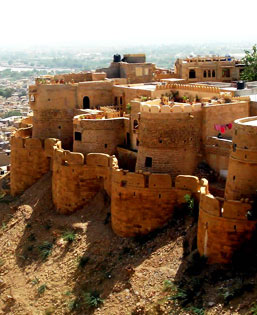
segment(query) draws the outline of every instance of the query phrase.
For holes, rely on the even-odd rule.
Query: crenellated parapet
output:
[[[219,94],[221,90],[219,90],[221,89],[216,87],[198,84],[182,84],[174,83],[176,84],[169,83],[167,84],[157,85],[156,88],[156,90],[165,90],[169,89],[174,90],[184,90],[200,92],[205,92],[210,93]]]
[[[212,264],[215,263],[229,263],[233,260],[233,255],[239,250],[244,243],[250,240],[256,227],[257,221],[248,220],[247,213],[252,209],[253,201],[249,201],[248,199],[239,201],[235,200],[225,200],[222,198],[216,198],[210,194],[201,195],[200,203],[197,240],[198,250],[200,254],[208,257],[208,263]]]
[[[142,103],[140,107],[140,111],[143,112],[168,114],[166,113],[190,113],[194,112],[201,111],[201,103],[190,104],[188,103],[176,103],[176,102],[171,105],[160,105],[156,104],[152,105],[145,103],[147,104]]]
[[[198,249],[201,254],[207,256],[209,263],[230,263],[235,253],[247,242],[251,239],[256,229],[257,224],[257,220],[248,220],[248,214],[256,211],[255,205],[257,185],[256,179],[257,165],[257,117],[249,117],[234,121],[232,144],[229,161],[227,181],[226,182],[225,199],[216,198],[211,195],[201,196],[198,229]]]
[[[53,155],[53,151],[55,147],[61,147],[61,142],[56,139],[44,139],[27,138],[28,134],[22,129],[18,131],[18,136],[16,133],[11,139],[11,194],[14,196],[23,192],[32,185],[41,177],[50,170],[50,159]]]
[[[124,237],[129,237],[148,233],[157,228],[163,227],[172,217],[176,206],[185,203],[185,194],[199,198],[200,194],[208,193],[208,182],[204,180],[199,181],[198,177],[190,176],[178,176],[174,183],[170,174],[156,174],[139,171],[135,173],[130,172],[119,169],[113,171],[111,200],[112,226],[115,233]]]
[[[118,168],[116,156],[110,156],[106,154],[96,153],[91,153],[85,156],[81,153],[60,149],[56,147],[54,151],[53,158],[52,194],[53,200],[54,203],[58,212],[64,214],[69,214],[89,203],[100,190],[104,189],[110,196],[111,192],[112,169]]]

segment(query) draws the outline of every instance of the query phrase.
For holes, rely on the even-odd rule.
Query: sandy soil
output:
[[[122,315],[131,314],[250,314],[249,310],[256,297],[255,291],[245,299],[236,300],[225,307],[220,303],[215,290],[207,286],[203,304],[205,309],[204,313],[196,309],[182,308],[176,299],[168,301],[167,297],[171,294],[170,290],[164,291],[164,280],[172,281],[177,279],[183,271],[184,260],[183,255],[183,240],[192,221],[187,220],[186,224],[175,224],[145,239],[125,239],[117,236],[112,232],[109,214],[110,210],[109,201],[104,193],[99,193],[91,204],[70,216],[56,215],[51,199],[51,174],[46,174],[42,179],[25,192],[22,196],[8,204],[4,202],[0,202],[0,314],[7,314],[100,314]],[[104,302],[95,307],[89,307],[84,298],[89,292],[97,291]],[[63,237],[67,231],[72,231],[76,239],[72,242],[65,241]],[[43,254],[48,255],[41,249],[45,242],[50,246],[49,255],[43,259]],[[84,257],[83,264],[80,257]]]

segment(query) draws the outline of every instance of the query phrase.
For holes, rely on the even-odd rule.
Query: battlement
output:
[[[215,198],[214,196],[210,194],[205,194],[207,195],[202,194],[201,197],[200,202],[200,206],[201,210],[209,214],[210,215],[222,218],[223,218],[248,221],[247,217],[247,213],[252,207],[253,201],[249,201],[249,199],[242,199],[241,201],[233,200],[226,200],[222,198]]]
[[[32,124],[28,124],[30,125],[27,125],[27,127],[21,128],[17,130],[14,134],[14,137],[19,138],[31,138],[32,136],[32,131],[33,127]]]
[[[23,130],[18,130],[18,137],[15,133],[15,135],[11,137],[11,144],[12,152],[15,150],[19,149],[36,150],[40,150],[38,151],[44,150],[44,154],[48,157],[52,157],[54,149],[60,149],[61,147],[61,141],[57,139],[51,138],[46,139],[26,138],[19,136],[19,132]]]
[[[171,174],[153,173],[140,171],[134,172],[129,172],[128,170],[118,169],[114,169],[112,182],[117,184],[121,187],[128,187],[128,186],[141,188],[158,189],[174,189],[172,188],[183,190],[189,190],[193,193],[199,194],[203,187],[202,193],[208,191],[208,183],[205,179],[199,181],[198,177],[187,175],[180,175],[176,177],[174,183]]]
[[[180,84],[174,83],[176,84],[168,83],[166,84],[158,85],[156,86],[156,90],[165,90],[169,89],[174,90],[185,90],[197,92],[206,92],[215,94],[215,93],[219,94],[221,92],[220,88],[209,86],[202,84]]]
[[[186,103],[177,103],[175,102],[174,104],[166,105],[154,105],[141,103],[141,104],[140,108],[141,112],[160,113],[189,113],[199,111],[201,110],[201,103],[191,104],[193,105]]]
[[[91,72],[70,73],[65,74],[49,75],[45,75],[40,77],[35,80],[36,85],[46,84],[50,85],[61,84],[74,84],[82,82],[94,81],[98,81],[105,80],[106,78],[106,73],[102,72],[95,72],[89,71]]]
[[[68,150],[64,150],[56,146],[54,149],[53,159],[54,163],[65,166],[71,166],[86,165],[92,167],[104,167],[117,168],[118,164],[117,160],[115,156],[110,156],[106,154],[100,153],[90,153],[85,156],[81,153],[76,152],[72,152]]]
[[[164,226],[173,215],[175,207],[186,202],[185,195],[195,196],[198,200],[201,193],[208,193],[208,182],[205,180],[199,181],[198,177],[190,176],[186,176],[182,175],[177,177],[173,183],[172,178],[170,174],[161,174],[139,171],[135,173],[120,169],[115,169],[112,173],[112,190],[111,199],[112,227],[116,234],[124,237],[133,236],[140,234],[146,234],[155,229]]]
[[[237,62],[237,60],[233,57],[229,56],[211,56],[213,57],[207,56],[200,56],[198,57],[193,57],[181,59],[178,59],[179,62],[183,63],[187,62],[185,63],[207,63],[209,64],[210,62],[233,63]]]
[[[222,198],[216,198],[210,194],[202,195],[200,197],[200,203],[197,240],[197,247],[201,255],[205,255],[208,259],[208,263],[231,263],[234,254],[236,250],[240,249],[245,242],[250,240],[256,227],[257,221],[248,219],[248,214],[252,209],[253,202],[248,199],[242,199],[241,201],[233,200],[225,200]]]

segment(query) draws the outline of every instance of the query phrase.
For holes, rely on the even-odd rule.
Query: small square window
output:
[[[81,141],[82,139],[81,133],[79,132],[75,132],[75,140],[77,141]]]
[[[146,157],[145,162],[145,167],[152,167],[152,158],[150,157]]]

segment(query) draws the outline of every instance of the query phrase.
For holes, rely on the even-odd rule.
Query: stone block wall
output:
[[[52,155],[54,146],[58,147],[62,146],[61,145],[60,141],[56,139],[48,139],[44,140],[32,138],[25,138],[12,136],[11,141],[11,174],[10,178],[11,182],[11,192],[12,196],[22,193],[24,191],[36,182],[39,178],[50,170],[50,158]]]
[[[55,148],[53,159],[52,193],[53,201],[58,212],[64,214],[69,214],[89,203],[96,194],[103,188],[110,196],[111,192],[111,185],[112,169],[118,167],[116,158],[105,154],[93,154],[95,153],[88,154],[85,158],[83,154],[75,152],[71,152],[66,150]]]
[[[249,101],[240,101],[236,100],[231,103],[217,104],[213,104],[206,106],[202,107],[202,121],[203,119],[202,128],[202,138],[204,145],[209,137],[212,136],[217,136],[219,132],[215,130],[214,126],[215,124],[224,125],[231,123],[233,124],[235,120],[240,118],[249,116]],[[232,139],[233,128],[231,129],[226,129],[225,134],[223,134],[223,138],[224,137]]]
[[[206,193],[208,189],[204,181],[200,183],[197,177],[189,176],[178,176],[173,186],[172,181],[172,177],[168,174],[152,174],[147,172],[143,173],[142,172],[132,173],[119,169],[113,171],[111,200],[112,226],[115,233],[123,237],[129,237],[148,233],[156,229],[164,226],[172,216],[174,212],[175,206],[185,202],[184,196],[187,194],[199,195],[202,187],[202,193]]]
[[[110,155],[117,154],[117,145],[123,145],[125,140],[124,123],[129,118],[121,117],[106,119],[85,119],[87,116],[80,115],[82,116],[75,116],[73,122],[74,131],[73,142],[73,151],[80,152],[84,154],[93,153],[105,153]],[[80,135],[80,140],[76,138],[76,133]]]
[[[208,257],[208,263],[212,264],[217,263],[231,263],[234,253],[246,242],[250,240],[256,227],[257,221],[248,221],[246,214],[251,208],[252,204],[250,203],[229,200],[225,201],[220,198],[216,198],[209,194],[205,195],[201,195],[198,225],[197,244],[199,253]]]
[[[66,148],[71,148],[72,144],[72,137],[73,133],[72,122],[75,108],[77,107],[77,89],[76,85],[67,84],[40,84],[42,85],[30,86],[29,90],[30,106],[33,111],[33,138],[45,139],[48,138],[57,138],[62,141],[62,145]]]
[[[229,161],[228,178],[227,178],[225,194],[226,199],[232,199],[239,200],[242,198],[250,198],[256,194],[257,186],[256,173],[257,175],[257,115],[256,117],[252,117],[240,119],[236,120],[234,124],[232,148]]]
[[[230,151],[232,147],[232,141],[230,140],[220,138],[216,137],[208,137],[204,149],[204,156],[209,166],[214,170],[219,173],[222,170],[228,170],[229,158]]]
[[[202,121],[201,110],[192,111],[192,107],[190,108],[191,112],[172,112],[169,106],[162,106],[159,113],[158,105],[153,106],[143,105],[140,118],[138,155],[136,167],[136,170],[164,173],[168,173],[175,177],[181,174],[192,175],[199,161],[200,144],[201,134],[201,125]],[[152,165],[147,164],[147,160],[151,159]],[[144,107],[150,108],[151,112],[148,110],[146,111]],[[153,112],[155,108],[158,112]],[[168,111],[165,112],[166,107]]]
[[[220,89],[218,88],[204,85],[196,84],[192,85],[188,84],[170,83],[167,84],[161,85],[157,85],[153,95],[155,98],[159,97],[163,94],[164,94],[169,91],[173,92],[173,93],[178,91],[180,96],[189,96],[201,98],[206,97],[220,96]]]

